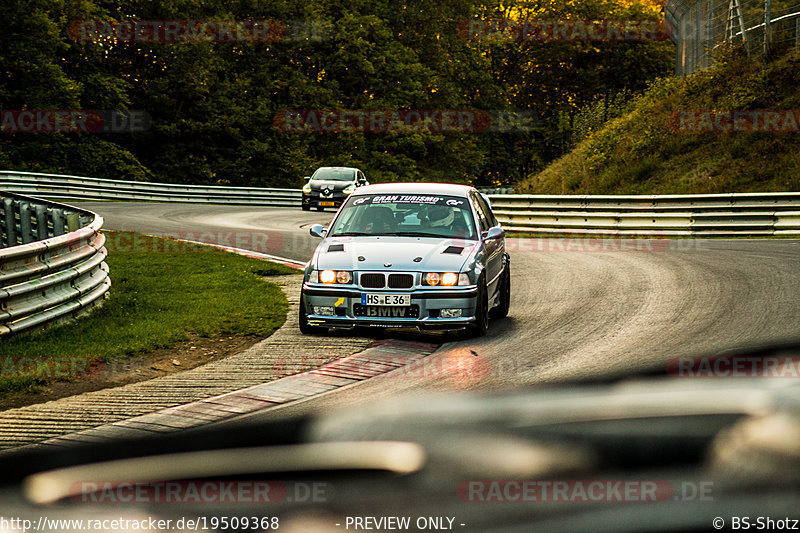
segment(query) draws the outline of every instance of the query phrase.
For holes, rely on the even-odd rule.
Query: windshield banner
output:
[[[401,203],[423,205],[440,205],[465,208],[466,200],[452,197],[425,195],[373,195],[371,196],[362,196],[357,198],[352,202],[351,206],[384,204],[389,203],[396,204]]]

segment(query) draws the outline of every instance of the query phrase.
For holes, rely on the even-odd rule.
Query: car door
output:
[[[481,238],[486,251],[487,260],[486,267],[486,279],[488,291],[490,298],[496,289],[503,266],[503,256],[505,251],[503,235],[492,239],[486,239],[487,232],[493,227],[499,227],[499,224],[483,198],[477,193],[472,193],[470,198],[478,218],[480,228]]]
[[[484,268],[488,292],[490,296],[493,294],[493,284],[496,273],[496,268],[493,255],[494,249],[493,243],[485,239],[487,233],[491,227],[491,223],[490,219],[486,217],[486,213],[479,203],[477,193],[470,193],[469,200],[475,213],[478,225],[478,231],[484,251],[486,259],[486,264]]]

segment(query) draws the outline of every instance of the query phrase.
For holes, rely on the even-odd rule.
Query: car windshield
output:
[[[465,198],[437,195],[359,195],[348,200],[334,223],[330,232],[331,236],[349,236],[369,235],[392,236],[411,236],[447,238],[475,239],[476,232],[468,202]]]
[[[353,181],[355,175],[355,171],[351,169],[337,168],[321,168],[316,171],[311,179],[317,180],[340,181]]]

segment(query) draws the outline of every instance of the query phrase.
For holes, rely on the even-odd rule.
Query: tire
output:
[[[302,210],[305,211],[310,211],[310,205],[302,204]]]
[[[498,305],[493,308],[490,313],[491,318],[498,319],[505,318],[508,314],[510,305],[511,289],[510,262],[506,263],[505,270],[502,276],[499,291],[499,300]]]
[[[482,276],[478,288],[478,294],[476,304],[476,318],[475,322],[471,327],[469,332],[472,337],[482,337],[487,333],[489,324],[488,293],[485,280]]]
[[[316,209],[318,211],[324,211],[324,207],[320,206],[317,206]]]
[[[301,294],[299,313],[299,328],[302,334],[321,334],[327,332],[326,328],[315,326],[310,325],[307,318],[305,300],[304,296]]]

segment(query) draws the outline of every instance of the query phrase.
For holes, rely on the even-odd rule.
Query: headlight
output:
[[[312,190],[310,185],[311,184],[307,183],[302,187],[302,192],[307,194],[311,193]]]
[[[350,184],[352,185],[348,185],[343,191],[344,194],[350,194],[356,191],[356,185],[354,184]]]
[[[313,283],[320,282],[326,284],[332,284],[336,283],[341,284],[349,284],[352,280],[352,274],[348,271],[342,271],[326,270],[318,271],[314,270],[309,277],[309,282]]]
[[[448,272],[442,273],[434,272],[424,273],[423,280],[423,285],[434,286],[440,285],[442,286],[471,285],[468,273],[458,273]]]
[[[441,278],[441,284],[445,286],[455,286],[458,280],[458,276],[454,273],[448,273],[443,274]]]

